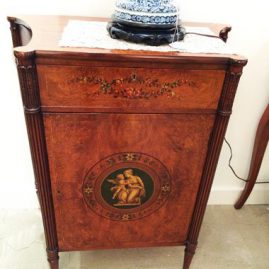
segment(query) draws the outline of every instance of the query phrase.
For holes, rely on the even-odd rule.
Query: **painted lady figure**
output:
[[[118,202],[113,206],[126,206],[141,205],[141,197],[144,197],[146,194],[146,192],[143,180],[138,176],[134,174],[133,169],[127,169],[122,173],[124,174],[118,174],[115,179],[107,179],[107,181],[115,185],[110,189],[113,194],[112,198]]]

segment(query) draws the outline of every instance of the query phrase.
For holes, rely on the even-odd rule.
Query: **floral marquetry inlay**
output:
[[[117,78],[110,80],[94,76],[81,76],[70,80],[68,83],[78,83],[82,84],[95,85],[99,86],[98,89],[88,94],[92,96],[109,95],[116,98],[141,99],[148,99],[157,98],[161,96],[165,96],[169,98],[176,98],[180,99],[180,96],[177,94],[176,89],[185,86],[192,88],[198,88],[195,82],[191,80],[183,78],[181,79],[175,79],[174,81],[162,82],[158,79],[152,78],[144,78],[135,74],[131,74],[130,76],[123,78]]]

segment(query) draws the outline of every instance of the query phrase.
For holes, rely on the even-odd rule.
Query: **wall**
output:
[[[245,0],[234,1],[230,0],[224,1],[206,0],[202,1],[186,0],[180,0],[182,19],[192,21],[222,22],[234,26],[228,42],[239,52],[248,57],[249,63],[245,69],[239,87],[234,106],[234,110],[226,136],[232,145],[234,153],[233,165],[240,176],[246,177],[250,160],[255,130],[261,115],[269,100],[269,42],[268,29],[269,25],[267,1],[256,1],[255,6],[253,1]],[[22,108],[19,91],[17,76],[12,55],[11,42],[8,26],[5,15],[22,14],[72,14],[88,16],[108,16],[112,13],[114,0],[79,0],[73,1],[69,0],[37,1],[28,0],[20,1],[0,1],[0,61],[1,86],[0,95],[0,120],[1,124],[0,141],[0,207],[9,208],[30,208],[39,206],[35,195],[32,169]],[[229,155],[228,147],[224,145],[221,154],[212,193],[210,199],[210,203],[219,204],[233,204],[244,184],[235,178],[227,166]],[[256,186],[248,202],[253,203],[269,203],[269,186],[262,184]],[[269,170],[265,163],[269,161],[269,150],[267,150],[264,162],[259,177],[269,179]]]

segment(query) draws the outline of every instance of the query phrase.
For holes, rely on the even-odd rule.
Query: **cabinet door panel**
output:
[[[182,245],[186,238],[201,178],[202,170],[206,157],[207,147],[215,116],[209,115],[173,114],[169,115],[151,114],[83,114],[44,114],[45,129],[47,142],[58,237],[60,250],[67,250],[102,248],[113,248],[164,245]],[[123,183],[119,184],[118,175],[124,176]],[[125,172],[131,168],[132,175]]]

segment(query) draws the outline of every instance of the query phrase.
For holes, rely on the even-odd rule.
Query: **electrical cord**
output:
[[[232,148],[230,144],[225,137],[224,140],[225,142],[229,148],[230,152],[230,156],[229,160],[228,165],[231,170],[236,178],[245,182],[248,182],[248,180],[243,178],[239,176],[238,175],[234,169],[231,163],[232,162],[233,154]],[[221,39],[221,37],[215,35],[205,34],[198,33],[194,32],[186,32],[185,35],[191,34],[196,35],[208,37],[212,38],[216,38]],[[269,182],[269,181],[257,181],[259,182],[255,182],[255,184],[268,184]]]
[[[205,34],[193,32],[186,32],[185,35],[191,34],[196,35],[208,37],[222,39],[220,37],[215,35]]]
[[[222,40],[222,38],[218,36],[215,35],[205,34],[193,32],[186,32],[185,31],[184,36],[189,35],[195,35],[207,37],[212,38],[216,38]],[[176,38],[178,34],[178,26],[177,26],[175,31],[173,40],[175,40],[172,42],[180,41],[182,40],[177,40],[177,38]],[[174,46],[171,46],[171,43],[170,46],[172,47]]]
[[[237,179],[238,178],[240,180],[245,181],[243,182],[248,182],[248,180],[240,177],[235,171],[231,163],[232,162],[233,154],[232,148],[230,144],[225,137],[224,140],[225,142],[229,148],[230,152],[230,156],[228,164],[229,167]],[[265,184],[269,183],[269,181],[257,181],[259,182],[255,182],[255,184]]]

